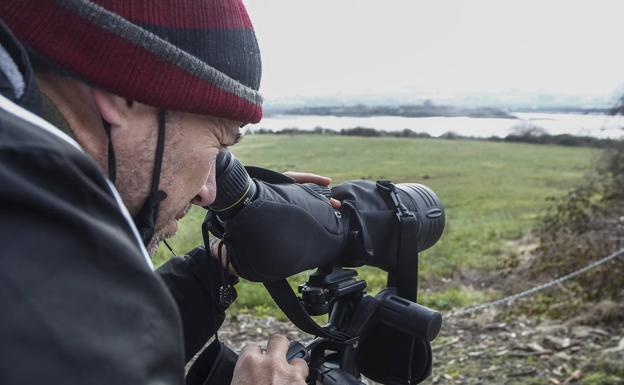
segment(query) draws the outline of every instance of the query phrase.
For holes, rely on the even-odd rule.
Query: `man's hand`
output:
[[[233,379],[231,385],[306,385],[305,380],[308,374],[308,368],[307,364],[304,360],[297,358],[291,360],[290,363],[286,360],[286,356],[289,346],[288,339],[281,335],[274,335],[269,338],[266,352],[263,354],[258,345],[251,344],[244,347],[240,354],[234,370]]]
[[[331,178],[310,173],[306,173],[298,172],[287,171],[287,172],[282,173],[291,178],[297,183],[311,183],[326,187],[330,186]],[[341,202],[335,199],[331,198],[330,202],[333,208],[338,210],[341,206]]]

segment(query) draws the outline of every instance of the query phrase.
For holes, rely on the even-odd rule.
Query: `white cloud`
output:
[[[624,34],[624,0],[577,1],[573,0],[439,0],[431,1],[409,0],[319,0],[311,1],[289,0],[246,0],[259,39],[263,60],[262,92],[268,98],[284,98],[302,95],[398,93],[406,91],[444,94],[516,91],[573,94],[611,94],[624,79],[624,54],[621,48],[621,38]]]

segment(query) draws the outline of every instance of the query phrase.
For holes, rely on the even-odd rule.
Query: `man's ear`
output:
[[[132,109],[132,104],[126,99],[117,95],[98,89],[92,87],[91,93],[99,111],[104,120],[105,120],[112,125],[117,126],[124,126],[127,120],[127,114],[131,107]]]

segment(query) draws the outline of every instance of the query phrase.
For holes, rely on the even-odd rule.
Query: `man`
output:
[[[153,253],[159,241],[172,234],[191,203],[206,206],[215,199],[214,160],[219,150],[237,142],[239,126],[261,120],[260,75],[260,55],[252,27],[241,0],[128,1],[124,0],[33,0],[0,2],[0,130],[0,307],[0,384],[183,384],[184,366],[209,339],[223,321],[225,309],[218,302],[220,266],[200,248],[181,258],[174,258],[154,274],[148,252]],[[285,361],[288,342],[283,336],[270,337],[265,355],[254,344],[244,348],[233,370],[228,364],[235,356],[217,341],[204,351],[190,370],[187,384],[224,384],[233,376],[231,384],[304,384],[308,368],[303,360]]]

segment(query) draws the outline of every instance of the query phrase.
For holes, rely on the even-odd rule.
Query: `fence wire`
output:
[[[493,301],[474,306],[452,311],[449,313],[445,314],[445,318],[454,318],[469,315],[483,311],[492,307],[498,306],[503,304],[508,306],[520,299],[527,297],[565,282],[600,266],[624,254],[624,248],[623,248],[615,252],[602,258],[592,262],[581,268],[572,272],[521,292]]]

